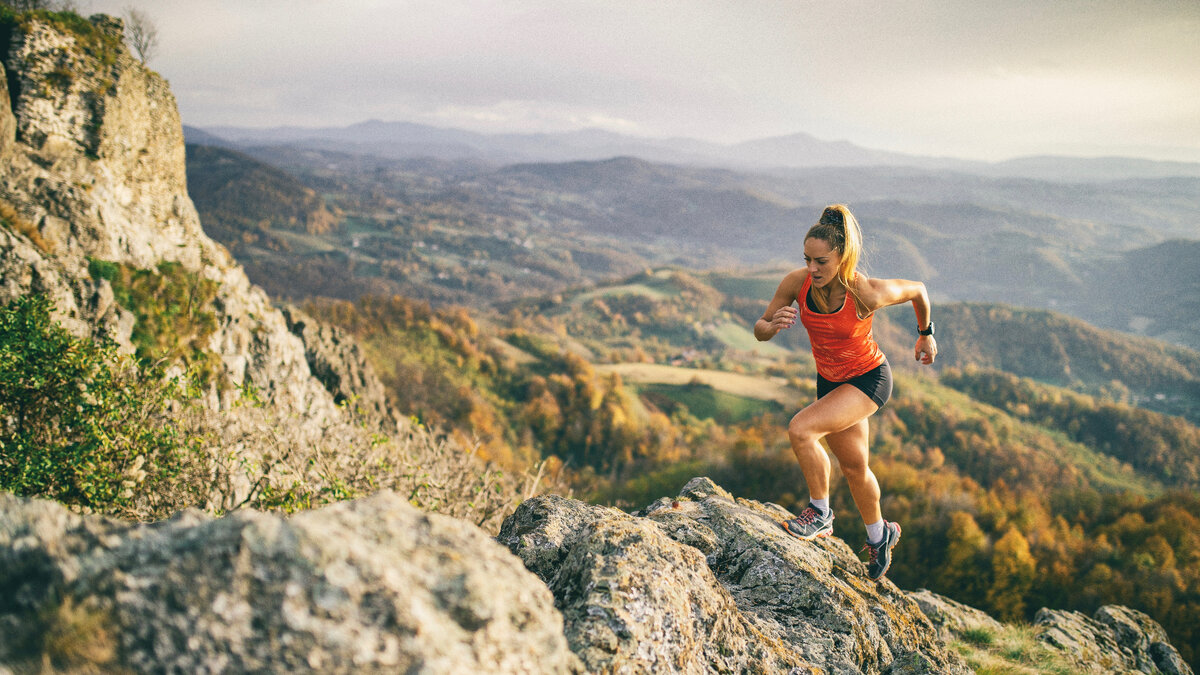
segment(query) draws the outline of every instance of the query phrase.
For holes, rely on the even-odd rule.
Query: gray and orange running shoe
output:
[[[877,580],[885,575],[889,568],[892,561],[891,550],[898,542],[901,536],[901,528],[898,523],[885,521],[885,530],[883,540],[876,544],[867,543],[863,550],[867,550],[869,554],[868,566],[868,577],[873,580]]]
[[[827,516],[823,514],[811,504],[798,517],[783,521],[781,525],[789,534],[802,540],[808,541],[820,537],[825,537],[832,534],[834,517],[831,510]]]

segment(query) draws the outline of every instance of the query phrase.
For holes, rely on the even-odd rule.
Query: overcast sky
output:
[[[342,126],[369,119],[405,121],[488,132],[572,130],[591,127],[648,137],[684,136],[725,143],[800,132],[883,150],[993,160],[1031,154],[1120,155],[1200,162],[1200,0],[906,0],[337,0],[75,0],[82,10],[119,14],[131,4],[150,15],[159,29],[160,46],[150,65],[170,81],[186,124],[198,126]]]

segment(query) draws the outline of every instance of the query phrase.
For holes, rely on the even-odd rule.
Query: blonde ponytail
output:
[[[836,275],[838,280],[853,297],[861,315],[862,303],[858,295],[854,284],[859,260],[863,249],[863,240],[860,226],[857,220],[845,204],[834,204],[825,208],[817,224],[810,229],[804,239],[815,238],[825,241],[841,255],[841,261]],[[821,311],[828,311],[828,307],[822,306]]]

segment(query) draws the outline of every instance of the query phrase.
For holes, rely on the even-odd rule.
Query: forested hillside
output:
[[[813,396],[811,359],[794,344],[756,343],[731,307],[738,303],[692,274],[667,270],[542,302],[526,301],[490,318],[461,309],[436,309],[404,299],[314,303],[312,311],[351,329],[382,367],[398,408],[485,440],[489,455],[512,466],[535,461],[592,500],[633,506],[670,491],[692,475],[708,475],[743,494],[800,510],[808,493],[783,431],[788,417]],[[905,545],[897,549],[896,581],[906,587],[929,587],[1009,620],[1027,619],[1042,605],[1089,610],[1109,601],[1142,608],[1164,624],[1178,644],[1194,644],[1195,607],[1184,600],[1200,591],[1200,530],[1195,515],[1200,432],[1192,422],[1131,406],[1124,385],[1091,396],[999,370],[973,367],[948,369],[937,378],[902,369],[893,401],[873,420],[873,463],[885,492],[885,514],[905,524]],[[858,516],[843,485],[834,494],[840,536],[858,538]],[[1106,343],[1128,339],[1097,331],[1082,334],[1071,350],[1103,353]],[[1132,379],[1144,365],[1115,360],[1107,368],[1109,383]],[[754,289],[752,282],[722,277],[725,289]],[[760,387],[747,389],[738,378],[758,379]],[[881,321],[907,325],[907,315]],[[996,316],[1011,318],[1012,310],[1000,307]]]
[[[340,215],[330,210],[320,196],[288,174],[235,151],[208,146],[188,145],[189,189],[209,235],[234,252],[240,252],[247,247],[279,251],[291,248],[286,236],[291,232],[326,235],[337,223]]]

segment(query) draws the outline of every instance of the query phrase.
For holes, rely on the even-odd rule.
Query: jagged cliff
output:
[[[104,335],[133,350],[134,312],[115,301],[112,282],[93,273],[95,262],[118,263],[132,269],[153,270],[165,263],[177,263],[187,274],[216,283],[208,309],[216,323],[200,345],[218,365],[211,396],[228,400],[236,388],[249,383],[283,413],[315,425],[337,414],[334,398],[354,397],[375,415],[383,413],[382,389],[374,385],[365,359],[330,329],[313,330],[314,323],[293,310],[288,321],[263,292],[252,285],[225,249],[206,237],[186,189],[184,137],[175,102],[166,82],[131,56],[122,43],[122,23],[100,14],[87,21],[67,21],[60,15],[24,14],[0,32],[0,201],[9,227],[0,227],[0,303],[33,290],[53,297],[62,322],[78,334]],[[310,363],[322,363],[323,377],[314,378]],[[361,386],[350,391],[344,389],[357,379]]]

